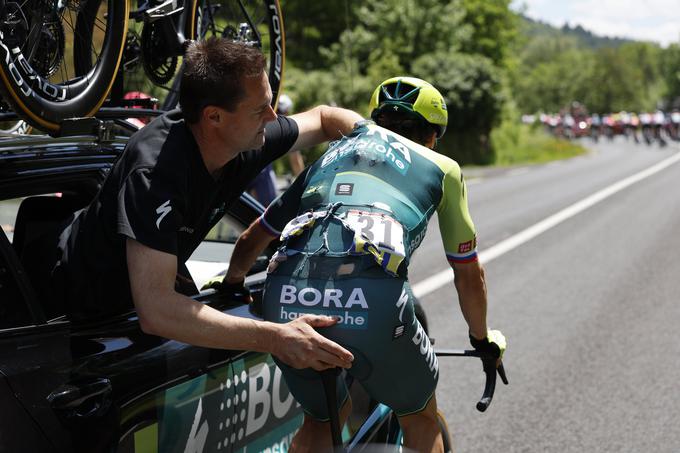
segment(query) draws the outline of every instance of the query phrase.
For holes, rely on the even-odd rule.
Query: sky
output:
[[[530,17],[558,26],[568,23],[572,26],[580,25],[594,33],[603,36],[632,38],[638,40],[653,41],[665,46],[671,43],[680,43],[680,0],[517,0],[513,0],[512,6],[516,11],[526,7],[525,14]]]

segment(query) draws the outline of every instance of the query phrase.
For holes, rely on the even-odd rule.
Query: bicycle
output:
[[[147,0],[130,14],[128,0],[27,0],[21,4],[7,0],[0,1],[0,90],[8,104],[32,125],[57,136],[64,118],[91,116],[100,108],[117,80],[117,98],[121,106],[123,74],[119,70],[121,62],[142,61],[147,73],[154,82],[170,82],[174,76],[187,39],[222,36],[262,47],[270,63],[270,81],[276,102],[283,75],[283,63],[285,59],[285,41],[282,15],[278,0],[227,0],[224,4],[203,0]],[[141,38],[136,40],[128,34],[128,17],[141,24]],[[265,13],[255,15],[258,9]]]
[[[59,130],[59,122],[65,118],[91,115],[99,108],[110,88],[120,60],[127,26],[128,2],[124,0],[27,0],[21,3],[5,0],[0,0],[0,89],[6,102],[33,126],[55,134]],[[84,60],[96,61],[87,72],[76,71],[75,59]],[[98,37],[93,41],[87,42],[81,37],[89,31],[90,35]]]
[[[390,408],[380,403],[374,408],[363,424],[345,445],[342,439],[336,396],[336,378],[341,369],[334,368],[320,372],[326,396],[326,403],[329,410],[331,433],[334,453],[364,452],[371,449],[371,445],[382,444],[394,446],[394,451],[401,451],[402,435],[396,416]],[[496,366],[496,358],[491,356],[481,356],[477,350],[434,350],[437,357],[454,356],[477,357],[482,358],[483,368],[486,378],[483,395],[476,406],[478,411],[483,412],[487,410],[493,399],[496,383],[496,372],[500,376],[503,383],[509,385],[502,361]],[[445,452],[453,452],[453,446],[446,421],[442,413],[438,410],[437,421],[442,432]],[[379,451],[390,451],[385,448]]]

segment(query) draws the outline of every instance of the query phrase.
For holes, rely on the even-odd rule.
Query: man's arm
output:
[[[286,324],[278,324],[228,315],[174,291],[174,282],[177,269],[176,256],[147,247],[131,239],[127,239],[126,247],[128,269],[132,294],[142,330],[147,333],[203,347],[264,352],[271,353],[295,368],[311,367],[318,370],[336,366],[349,368],[353,359],[350,352],[317,333],[313,328],[333,325],[337,321],[327,316],[306,315]]]
[[[346,109],[321,105],[307,111],[290,116],[298,125],[298,138],[290,150],[291,151],[303,149],[328,141],[338,139],[352,131],[355,123],[364,119],[357,113]]]
[[[266,248],[275,238],[270,232],[263,227],[258,218],[240,235],[235,245],[227,272],[224,278],[224,282],[228,284],[235,284],[243,281],[247,273],[256,261],[257,257],[261,255]]]
[[[487,304],[487,297],[484,271],[481,264],[477,261],[466,263],[452,263],[455,275],[454,281],[458,294],[461,310],[466,321],[469,327],[470,334],[477,339],[481,340],[487,338],[487,326],[486,322]]]

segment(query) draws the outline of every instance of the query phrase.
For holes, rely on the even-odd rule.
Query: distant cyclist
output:
[[[360,122],[349,135],[331,144],[325,154],[307,168],[286,192],[240,236],[224,283],[237,286],[257,256],[274,237],[281,237],[283,244],[270,263],[264,298],[264,319],[281,323],[310,312],[336,315],[339,324],[318,331],[354,352],[355,359],[349,371],[375,399],[391,407],[399,417],[406,447],[422,452],[443,451],[442,440],[436,420],[437,405],[434,393],[439,376],[438,363],[430,341],[414,314],[414,297],[407,279],[408,262],[425,235],[430,217],[437,212],[446,257],[455,272],[455,282],[463,315],[468,324],[471,343],[476,348],[500,358],[505,348],[505,340],[499,331],[488,331],[486,321],[487,302],[484,273],[477,257],[475,228],[468,212],[466,185],[458,163],[432,150],[445,131],[448,117],[443,96],[430,84],[417,78],[395,77],[381,83],[371,97],[371,121]],[[320,376],[310,369],[296,370],[279,362],[288,386],[305,411],[304,423],[291,444],[292,451],[319,451],[330,446],[329,417]],[[352,409],[343,379],[338,378],[342,422]]]

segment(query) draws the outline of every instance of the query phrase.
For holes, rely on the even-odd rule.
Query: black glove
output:
[[[221,294],[229,297],[235,300],[241,301],[248,303],[252,300],[250,290],[244,284],[244,280],[236,283],[229,284],[224,282],[224,276],[216,276],[203,285],[202,289],[213,288]]]
[[[471,345],[480,353],[482,357],[489,356],[497,359],[502,357],[507,345],[506,339],[500,331],[496,330],[489,330],[487,333],[487,337],[482,340],[477,339],[471,335],[469,336]]]

